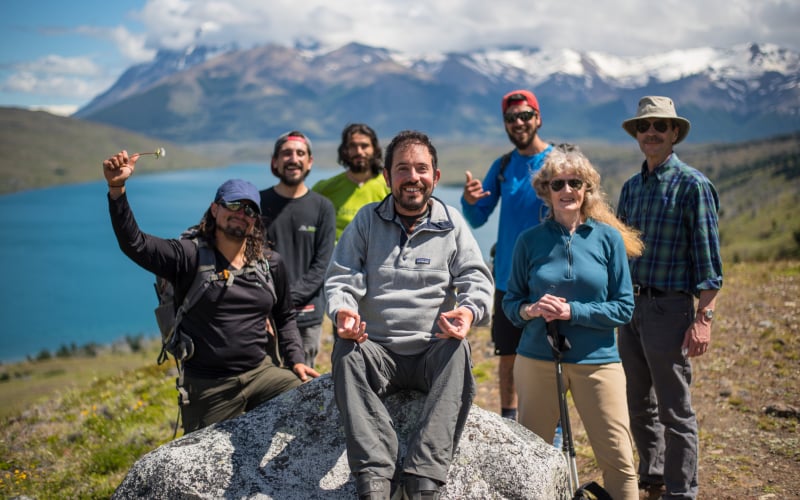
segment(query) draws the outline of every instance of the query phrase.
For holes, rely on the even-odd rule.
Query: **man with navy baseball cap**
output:
[[[285,266],[279,256],[265,249],[258,188],[241,179],[229,179],[217,189],[214,199],[190,238],[164,239],[144,233],[139,229],[127,200],[125,184],[133,173],[139,155],[121,152],[103,161],[103,172],[109,188],[108,199],[112,224],[120,249],[138,265],[172,283],[177,305],[198,288],[196,277],[204,283],[199,299],[176,320],[175,332],[186,345],[188,354],[179,360],[179,400],[185,433],[237,416],[319,374],[307,365],[295,318]],[[279,366],[270,354],[270,339],[266,327],[270,315],[275,322],[278,345],[285,367]]]

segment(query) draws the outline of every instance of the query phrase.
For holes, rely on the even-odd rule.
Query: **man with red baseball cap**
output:
[[[531,91],[522,89],[509,92],[501,99],[501,109],[506,132],[515,149],[495,160],[482,182],[474,178],[468,170],[461,203],[463,214],[472,227],[479,227],[485,223],[502,198],[494,258],[495,295],[492,322],[492,338],[495,345],[495,354],[500,356],[499,369],[499,382],[501,405],[501,413],[504,417],[516,420],[517,408],[517,396],[514,388],[513,369],[517,346],[522,331],[511,323],[503,312],[502,302],[510,272],[512,255],[517,236],[524,230],[538,224],[542,216],[543,205],[531,186],[531,178],[538,170],[552,147],[540,138],[538,134],[542,121],[538,99]]]

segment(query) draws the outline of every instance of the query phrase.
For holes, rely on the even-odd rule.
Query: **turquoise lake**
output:
[[[0,295],[0,362],[20,360],[46,349],[53,353],[61,346],[110,343],[127,335],[158,336],[153,310],[157,302],[153,286],[153,276],[128,260],[118,248],[109,220],[105,181],[36,190],[0,196],[0,260],[5,263],[4,286]],[[199,221],[221,183],[230,178],[242,178],[252,182],[261,189],[274,185],[276,180],[264,165],[234,165],[226,167],[135,176],[128,183],[128,197],[142,231],[162,237],[176,237],[186,227]],[[497,210],[486,224],[473,231],[487,260],[497,232]],[[448,204],[460,209],[461,188],[439,185],[433,194]],[[339,173],[341,169],[315,169],[306,181],[310,184]]]

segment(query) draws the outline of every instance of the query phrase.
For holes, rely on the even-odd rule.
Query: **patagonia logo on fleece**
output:
[[[416,258],[415,263],[417,265],[429,265],[431,262],[432,261],[428,258]]]

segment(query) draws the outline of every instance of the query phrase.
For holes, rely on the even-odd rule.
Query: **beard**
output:
[[[300,165],[294,164],[288,164],[284,166],[283,172],[278,175],[278,176],[282,183],[293,187],[301,184],[310,173],[310,170],[303,173],[303,175],[291,177],[287,174],[287,167],[295,167]]]
[[[532,143],[538,132],[538,127],[531,125],[525,125],[524,134],[522,137],[518,137],[518,135],[506,128],[507,135],[511,143],[519,150],[524,150],[531,146]]]
[[[348,159],[347,166],[350,171],[354,173],[362,173],[367,171],[371,168],[372,158],[370,157],[354,159]]]
[[[393,196],[397,205],[404,210],[411,213],[417,213],[423,211],[427,206],[432,194],[425,186],[420,186],[416,184],[408,184],[400,187],[397,193],[393,192]],[[421,187],[420,195],[411,200],[405,195],[403,189],[406,187]]]
[[[226,225],[219,225],[219,229],[228,237],[233,240],[238,241],[242,241],[248,236],[248,232],[246,227],[242,227],[238,225],[224,224]]]

